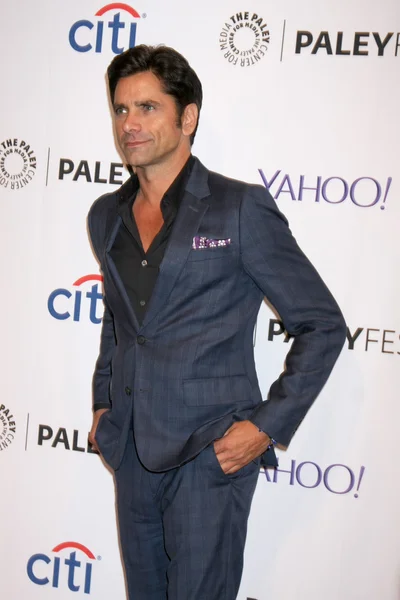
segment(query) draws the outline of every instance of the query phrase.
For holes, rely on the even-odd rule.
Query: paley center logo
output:
[[[219,42],[220,50],[227,61],[234,66],[247,67],[256,63],[264,57],[269,48],[270,36],[268,25],[264,18],[258,14],[253,12],[244,11],[232,15],[224,24],[219,35]]]
[[[72,291],[67,288],[58,288],[50,293],[47,304],[50,315],[57,320],[64,320],[71,319],[74,321],[80,321],[82,317],[89,318],[92,323],[100,325],[102,318],[97,316],[97,309],[98,303],[102,301],[103,296],[99,289],[99,284],[103,279],[101,275],[93,274],[88,274],[76,280],[72,285]],[[92,282],[90,288],[85,284]],[[87,289],[86,293],[83,289]]]
[[[18,190],[27,185],[33,178],[36,172],[37,164],[35,153],[28,142],[24,140],[16,138],[9,138],[0,143],[0,186],[12,190]]]
[[[16,433],[16,424],[15,419],[11,411],[4,404],[0,404],[0,451],[7,449],[13,441]]]
[[[71,27],[69,33],[69,43],[73,50],[82,53],[93,51],[97,53],[101,53],[106,48],[106,44],[111,45],[111,49],[114,54],[121,54],[124,50],[134,47],[136,42],[137,19],[142,17],[135,9],[128,5],[123,3],[112,3],[104,6],[95,13],[96,20],[81,19],[75,22]],[[109,17],[108,13],[114,13],[112,20],[107,22],[100,18],[105,16],[105,20]],[[111,29],[111,34],[107,35],[106,30]],[[144,18],[146,14],[141,15]]]
[[[53,588],[67,588],[73,592],[77,592],[81,591],[85,594],[91,594],[92,568],[96,558],[92,552],[85,546],[76,542],[64,542],[54,547],[51,552],[50,556],[43,553],[38,553],[31,556],[27,563],[27,574],[32,583],[42,586],[50,584]],[[64,553],[65,550],[70,550],[69,554]],[[77,559],[77,550],[79,554]],[[97,560],[102,559],[99,556]]]

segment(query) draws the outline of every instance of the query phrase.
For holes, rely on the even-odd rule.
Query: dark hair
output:
[[[179,123],[185,108],[188,104],[195,103],[198,109],[199,115],[202,103],[202,85],[197,75],[183,56],[172,48],[165,46],[151,46],[142,44],[129,49],[115,57],[110,64],[107,71],[111,101],[113,102],[116,88],[119,79],[142,72],[151,71],[162,83],[163,91],[174,98],[177,108]],[[190,140],[192,145],[197,130],[198,122]]]

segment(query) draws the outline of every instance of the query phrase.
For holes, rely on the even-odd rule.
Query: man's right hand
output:
[[[93,415],[93,420],[91,430],[88,437],[89,441],[94,449],[95,450],[100,453],[100,451],[96,442],[95,437],[96,432],[99,420],[102,414],[106,412],[111,409],[104,408],[96,411]]]

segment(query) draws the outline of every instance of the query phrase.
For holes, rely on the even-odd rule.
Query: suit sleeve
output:
[[[111,408],[110,388],[112,372],[111,365],[116,346],[116,342],[113,316],[103,291],[104,310],[101,329],[100,344],[100,348],[94,371],[92,384],[93,394],[93,411],[103,408]],[[88,216],[88,226],[91,244],[98,261],[100,262],[100,252],[98,246],[98,241],[93,230],[93,207]]]
[[[278,209],[270,194],[263,188],[254,186],[242,201],[240,217],[240,239],[242,263],[247,273],[277,310],[287,331],[294,339],[286,360],[285,370],[271,386],[268,400],[258,405],[250,420],[282,445],[287,446],[300,423],[324,385],[340,353],[346,337],[346,326],[341,312],[336,302],[314,267],[300,249],[291,233],[286,219]]]

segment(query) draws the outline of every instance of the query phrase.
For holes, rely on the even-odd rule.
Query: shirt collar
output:
[[[193,155],[190,155],[187,161],[164,195],[161,201],[161,210],[165,220],[167,214],[173,213],[176,214],[183,196],[187,181],[190,175],[194,163],[194,159]]]
[[[195,162],[195,157],[191,154],[181,170],[165,193],[161,201],[161,209],[164,219],[172,213],[174,215],[176,214],[184,194],[185,188]],[[119,208],[119,213],[126,218],[131,214],[133,204],[140,186],[139,181],[136,175],[132,175],[130,179],[124,184],[124,191]]]

